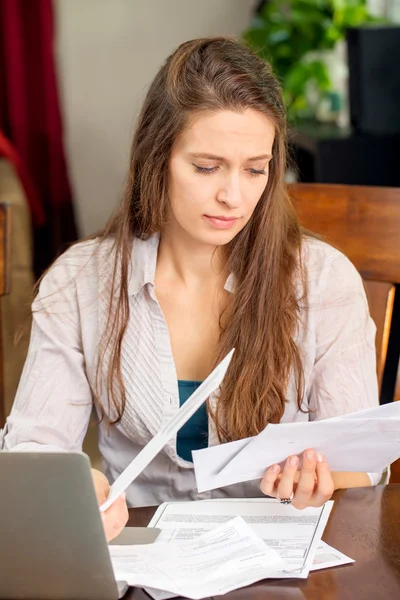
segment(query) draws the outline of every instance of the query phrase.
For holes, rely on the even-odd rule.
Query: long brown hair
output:
[[[109,417],[111,423],[119,422],[124,411],[126,399],[121,369],[121,348],[129,317],[128,280],[133,237],[145,239],[157,232],[161,233],[166,221],[168,202],[168,168],[172,146],[194,112],[226,110],[241,111],[252,108],[266,115],[275,125],[275,137],[268,184],[249,222],[225,249],[228,271],[234,275],[235,287],[228,319],[220,319],[220,336],[215,360],[215,364],[235,346],[236,352],[222,387],[215,411],[210,410],[220,441],[233,440],[256,434],[269,422],[278,423],[284,412],[289,376],[293,373],[297,390],[297,401],[300,411],[303,395],[303,374],[300,354],[295,339],[300,318],[297,279],[302,270],[300,256],[301,230],[285,190],[284,175],[286,164],[286,116],[279,83],[268,65],[240,43],[227,37],[192,40],[183,44],[166,60],[150,87],[141,112],[132,145],[129,176],[123,201],[101,235],[103,239],[113,238],[115,242],[115,261],[107,324],[102,339],[97,373],[99,381],[106,365]]]

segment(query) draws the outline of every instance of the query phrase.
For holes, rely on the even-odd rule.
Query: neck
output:
[[[225,281],[226,277],[224,266],[224,262],[218,247],[200,244],[188,236],[182,235],[178,235],[167,229],[161,235],[157,261],[157,270],[169,279],[173,279],[182,283],[185,287],[192,288],[216,283],[220,280]]]

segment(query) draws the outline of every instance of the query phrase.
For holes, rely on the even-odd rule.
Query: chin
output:
[[[200,242],[206,245],[217,246],[223,246],[229,244],[240,231],[219,231],[217,232],[207,232],[202,235],[198,233],[194,237]]]

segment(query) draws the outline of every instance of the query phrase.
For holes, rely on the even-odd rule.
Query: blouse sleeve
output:
[[[85,370],[85,360],[82,348],[79,312],[75,282],[76,266],[74,259],[76,251],[68,252],[59,259],[44,278],[41,283],[39,292],[32,306],[33,319],[29,349],[13,407],[4,431],[0,436],[0,448],[7,450],[54,450],[81,451],[92,408],[92,394]]]
[[[376,372],[375,325],[371,318],[362,279],[352,264],[344,255],[337,253],[333,260],[324,282],[320,289],[318,298],[311,298],[309,311],[315,311],[316,333],[316,349],[308,400],[311,420],[318,420],[350,413],[379,405],[378,386]],[[377,484],[383,479],[387,478],[387,474],[377,473],[368,473],[373,485]]]

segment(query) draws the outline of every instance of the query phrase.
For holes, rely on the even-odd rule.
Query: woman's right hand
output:
[[[107,541],[108,542],[120,534],[127,522],[129,516],[126,501],[125,494],[123,494],[105,511],[101,513],[104,528]],[[97,499],[99,506],[105,502],[108,496],[110,489],[110,485],[104,474],[97,470],[91,468],[91,472]]]

